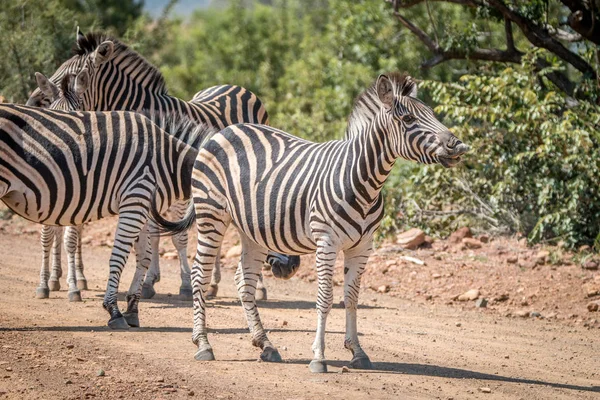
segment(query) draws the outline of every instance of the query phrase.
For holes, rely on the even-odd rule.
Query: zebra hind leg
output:
[[[197,219],[197,250],[191,274],[192,287],[193,291],[193,317],[194,323],[192,337],[192,342],[199,348],[195,354],[195,359],[199,361],[210,361],[215,359],[212,347],[208,340],[206,322],[206,301],[213,268],[219,255],[219,250],[226,230],[231,220],[230,217],[221,210],[216,210],[208,206],[207,210],[203,210],[199,213],[199,205],[196,205],[196,215],[203,214],[213,214],[213,218],[201,218]]]
[[[48,284],[50,291],[60,291],[60,280],[58,280],[62,277],[61,256],[61,248],[63,244],[63,232],[64,228],[60,227],[51,227],[54,231],[54,237],[52,247],[52,266],[49,280]]]
[[[67,230],[73,230],[77,236],[77,247],[75,255],[76,277],[76,281],[78,289],[83,290],[88,290],[87,280],[84,275],[84,268],[82,256],[82,245],[83,225],[80,226],[67,228]],[[65,235],[68,236],[67,232]]]
[[[262,267],[268,251],[255,243],[242,233],[240,232],[242,240],[242,256],[235,275],[235,282],[240,300],[245,311],[250,331],[252,335],[252,344],[262,349],[260,360],[268,362],[281,362],[282,358],[277,350],[269,340],[261,322],[256,303],[255,295],[257,284],[260,280]]]
[[[67,229],[65,233],[66,240],[64,242],[65,250],[67,254],[68,266],[67,280],[68,286],[68,297],[70,302],[78,302],[82,301],[80,290],[78,288],[76,282],[76,256],[78,241],[78,237],[77,233],[72,234],[75,229]]]
[[[41,299],[49,298],[50,289],[49,288],[50,264],[50,256],[51,250],[54,240],[55,231],[56,227],[47,226],[43,226],[40,233],[40,236],[42,248],[42,264],[40,272],[40,283],[36,291],[36,298]]]
[[[136,255],[136,270],[126,298],[127,300],[127,310],[123,315],[129,326],[134,327],[139,327],[139,310],[138,306],[141,295],[144,277],[146,276],[152,255],[152,251],[147,225],[140,233],[137,241],[135,245]]]
[[[150,299],[154,297],[156,293],[154,286],[154,284],[160,280],[159,251],[159,245],[160,237],[154,224],[151,220],[148,225],[149,229],[149,236],[151,252],[151,258],[149,267],[142,287],[141,294],[141,299]]]

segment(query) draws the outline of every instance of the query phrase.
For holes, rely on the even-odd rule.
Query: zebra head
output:
[[[109,37],[102,34],[97,34],[85,35],[80,32],[78,27],[77,39],[72,51],[74,55],[60,66],[50,78],[45,80],[56,86],[62,85],[63,78],[68,75],[76,76],[81,72],[86,69],[91,72],[90,77],[93,77],[94,71],[107,61],[113,56],[115,45]],[[48,108],[54,100],[51,92],[45,91],[38,83],[38,87],[32,93],[25,105]],[[39,78],[36,72],[36,80]]]
[[[48,108],[57,110],[68,111],[72,111],[81,109],[82,95],[89,86],[90,77],[87,69],[84,69],[76,75],[70,74],[66,74],[61,80],[60,87],[40,73],[36,72],[36,79],[39,89],[50,102]]]
[[[388,138],[394,156],[426,164],[440,163],[447,168],[455,166],[460,160],[461,156],[469,150],[468,146],[463,143],[438,120],[430,107],[416,98],[417,90],[417,84],[410,76],[395,73],[387,75],[380,75],[375,86],[376,93],[383,106],[383,110],[380,114],[383,129],[388,132]]]

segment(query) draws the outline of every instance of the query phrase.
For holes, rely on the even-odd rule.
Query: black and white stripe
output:
[[[345,267],[344,302],[346,309],[346,334],[344,346],[354,354],[350,365],[359,368],[370,368],[371,362],[359,344],[356,322],[356,311],[361,277],[372,248],[373,236],[383,215],[383,201],[380,191],[398,157],[429,164],[440,163],[447,167],[455,165],[468,149],[436,119],[431,109],[411,95],[416,88],[415,82],[405,75],[392,74],[379,77],[376,83],[358,98],[345,140],[314,143],[264,125],[242,124],[229,127],[216,134],[200,149],[192,177],[194,207],[190,207],[185,220],[174,223],[165,220],[157,213],[151,210],[151,217],[167,231],[177,232],[196,222],[198,233],[198,248],[192,272],[194,315],[193,341],[198,345],[197,360],[215,359],[207,337],[205,295],[209,285],[211,271],[226,229],[232,223],[239,231],[243,248],[241,263],[236,275],[239,296],[245,310],[254,345],[262,348],[261,358],[266,361],[281,361],[280,356],[263,329],[255,302],[255,288],[262,261],[268,251],[299,255],[315,252],[318,281],[317,311],[318,321],[316,338],[313,345],[314,357],[310,367],[313,372],[326,372],[325,354],[325,323],[333,302],[333,268],[338,253],[343,250]],[[377,99],[376,104],[366,108],[362,107],[365,97]]]
[[[220,129],[236,123],[253,123],[268,124],[268,115],[262,102],[254,93],[242,87],[234,85],[222,85],[209,88],[198,92],[189,103],[168,94],[163,77],[157,69],[137,53],[121,42],[103,33],[95,33],[84,35],[78,32],[73,57],[62,64],[49,80],[58,84],[66,74],[77,74],[83,69],[90,70],[90,88],[83,93],[81,110],[124,110],[139,111],[143,109],[153,110],[163,113],[176,113],[198,122],[207,124]],[[187,232],[183,232],[172,240],[179,254],[182,283],[179,294],[191,296],[190,271],[186,254]],[[160,277],[158,249],[158,237],[152,236],[153,255],[151,265],[144,284],[143,297],[149,298],[154,295],[154,284]],[[281,271],[281,276],[290,278],[299,265],[299,258],[280,255],[271,255],[268,260],[276,271]],[[27,105],[42,106],[49,104],[48,95],[39,88],[32,93]],[[212,295],[216,295],[220,278],[220,265],[216,264],[210,291]],[[178,212],[186,209],[187,205],[179,205],[172,210],[177,218],[183,217]],[[262,285],[261,277],[261,296],[266,298],[266,290]]]
[[[128,328],[128,323],[139,325],[137,313],[143,278],[150,261],[146,256],[150,252],[146,224],[151,198],[156,195],[155,204],[162,213],[173,203],[190,197],[190,172],[201,140],[211,134],[211,128],[179,117],[156,115],[152,118],[161,125],[156,125],[144,115],[131,112],[66,112],[14,105],[0,105],[0,199],[17,214],[37,223],[61,226],[76,226],[112,215],[119,215],[110,262],[110,272],[103,305],[111,315],[109,326],[116,328]],[[123,318],[117,306],[117,291],[122,270],[136,240],[138,262],[132,287],[128,295],[127,321]],[[69,288],[69,293],[79,293],[72,279]]]

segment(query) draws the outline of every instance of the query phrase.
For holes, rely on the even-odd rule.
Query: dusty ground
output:
[[[156,298],[141,303],[141,328],[123,332],[110,332],[106,326],[107,315],[101,307],[113,220],[92,226],[87,231],[84,255],[90,290],[83,293],[84,303],[67,303],[65,291],[51,293],[49,300],[35,300],[41,254],[36,226],[16,218],[0,226],[0,399],[159,398],[252,398],[311,399],[315,398],[482,399],[600,399],[600,366],[597,313],[589,313],[585,305],[599,296],[587,296],[600,286],[599,271],[587,271],[554,248],[548,264],[534,266],[531,261],[540,249],[530,249],[515,241],[495,240],[474,251],[436,241],[432,248],[400,253],[392,246],[382,246],[369,265],[362,294],[358,320],[362,343],[375,365],[375,371],[340,372],[351,356],[343,348],[344,312],[336,305],[329,318],[327,340],[330,374],[316,376],[308,371],[316,319],[314,308],[316,289],[311,257],[305,257],[299,276],[286,283],[267,277],[270,301],[260,303],[261,317],[286,362],[282,365],[256,362],[260,351],[251,346],[243,313],[235,297],[232,280],[234,259],[227,259],[219,299],[211,303],[207,318],[217,362],[203,363],[193,361],[194,347],[191,343],[191,305],[168,293],[177,293],[179,284],[177,261],[165,259]],[[480,289],[480,296],[491,301],[486,309],[477,309],[473,302],[457,302],[454,297],[469,289]],[[124,273],[122,290],[126,290],[133,273],[131,262]],[[538,311],[543,318],[522,318],[513,316],[523,311]],[[426,261],[423,267],[399,258],[405,254]],[[235,245],[236,235],[229,235],[225,247]],[[515,254],[520,261],[511,265],[506,259]],[[383,285],[388,286],[386,295],[375,291]],[[165,240],[162,245],[168,254],[171,245]],[[335,299],[342,296],[338,285]]]

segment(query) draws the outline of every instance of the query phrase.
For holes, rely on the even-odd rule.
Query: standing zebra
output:
[[[255,123],[268,124],[268,115],[260,99],[252,92],[242,87],[233,85],[224,85],[208,88],[196,94],[190,103],[168,95],[163,77],[157,69],[137,53],[121,42],[103,33],[95,33],[84,35],[78,31],[73,57],[62,64],[49,80],[57,84],[65,74],[77,74],[84,68],[89,69],[91,76],[89,89],[83,93],[81,110],[123,110],[140,111],[144,109],[152,110],[162,113],[176,113],[198,122],[208,124],[219,129],[238,123]],[[173,243],[178,251],[182,283],[179,294],[191,297],[190,269],[187,260],[187,232],[183,232],[179,235],[173,237]],[[293,276],[301,260],[296,256],[289,257],[281,254],[270,253],[267,258],[275,276],[287,279]],[[142,298],[151,298],[155,295],[154,284],[160,277],[158,248],[159,240],[158,236],[152,235],[152,262],[145,280],[142,294]],[[51,103],[51,97],[39,88],[30,95],[27,105],[46,106]],[[219,257],[214,270],[209,295],[214,297],[217,293],[220,276]],[[174,204],[174,210],[177,218],[181,217],[187,207],[185,204]],[[262,283],[262,274],[257,297],[266,299],[267,293]]]
[[[344,302],[346,310],[346,332],[344,346],[353,353],[351,366],[357,368],[372,368],[371,362],[359,343],[357,329],[357,304],[361,277],[372,249],[373,236],[383,216],[383,198],[380,192],[398,157],[427,164],[439,163],[446,167],[455,166],[468,148],[437,120],[430,108],[416,98],[416,83],[409,77],[395,73],[380,76],[374,85],[358,98],[350,122],[362,121],[357,133],[347,140],[313,143],[264,125],[244,124],[228,127],[212,137],[200,150],[192,176],[192,195],[194,201],[183,220],[176,222],[165,221],[151,206],[151,216],[165,232],[184,231],[196,221],[198,236],[197,253],[192,271],[194,316],[193,341],[198,347],[195,358],[199,360],[214,360],[214,354],[207,337],[205,301],[212,268],[227,227],[232,221],[240,234],[243,248],[240,268],[234,276],[253,339],[252,344],[262,349],[261,359],[265,361],[281,361],[281,357],[264,331],[255,302],[255,290],[262,259],[268,250],[297,255],[315,252],[318,281],[317,313],[318,321],[316,336],[313,346],[314,358],[310,364],[311,372],[326,372],[325,349],[326,320],[333,303],[333,269],[338,252],[344,251]],[[365,113],[360,104],[365,95],[377,99],[376,112]]]
[[[40,275],[40,284],[36,290],[36,297],[40,299],[48,298],[50,290],[56,291],[60,290],[60,278],[62,274],[60,249],[62,242],[61,238],[64,230],[64,242],[68,260],[68,275],[67,280],[69,287],[68,297],[70,301],[81,301],[80,290],[87,290],[87,281],[83,273],[83,267],[81,245],[82,226],[76,227],[69,226],[65,229],[60,226],[43,225],[41,232],[41,240],[43,252],[42,265]],[[48,108],[63,111],[74,111],[80,108],[81,95],[87,88],[89,84],[89,73],[85,68],[76,77],[70,74],[63,76],[60,87],[50,82],[42,73],[36,73],[36,79],[39,87],[53,101]],[[52,250],[52,272],[49,271],[49,264],[50,250]],[[76,281],[77,290],[73,290],[72,280]]]
[[[156,197],[154,204],[163,213],[173,202],[190,198],[192,169],[201,141],[212,133],[208,127],[177,116],[153,115],[160,126],[155,125],[148,117],[131,112],[66,112],[13,105],[0,105],[0,199],[18,215],[37,223],[60,226],[79,225],[111,215],[119,215],[110,262],[110,271],[103,306],[110,313],[109,328],[126,329],[131,325],[139,325],[138,306],[144,276],[149,264],[149,237],[145,228],[152,195]],[[131,249],[136,240],[137,266],[132,286],[127,296],[127,311],[124,318],[117,306],[117,292],[121,274]],[[68,291],[77,291],[73,278]]]

